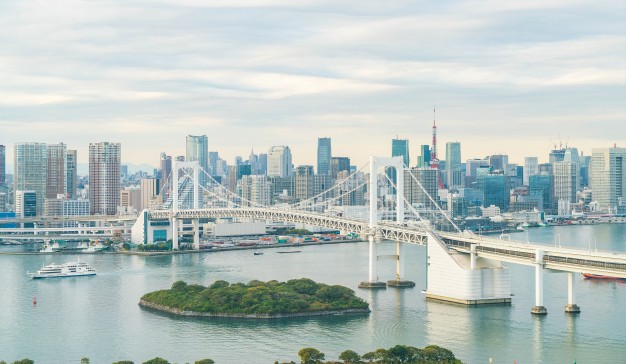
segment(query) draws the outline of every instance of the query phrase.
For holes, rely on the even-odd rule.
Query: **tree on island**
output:
[[[195,361],[194,364],[215,364],[215,362],[213,360],[209,359],[203,359],[201,360]]]
[[[303,348],[297,353],[300,358],[302,364],[317,364],[321,363],[325,358],[325,354],[314,348]]]
[[[134,362],[129,360],[123,360],[121,361],[115,362],[112,364],[134,364]]]
[[[143,363],[144,364],[170,364],[169,361],[166,360],[162,358],[158,357],[151,359]]]
[[[340,354],[338,358],[344,362],[346,364],[357,364],[361,363],[361,356],[357,353],[354,351],[350,350],[346,350]]]

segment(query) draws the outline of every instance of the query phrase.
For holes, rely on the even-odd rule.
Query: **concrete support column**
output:
[[[398,241],[396,243],[396,253],[398,257],[396,264],[396,280],[399,281],[403,280],[405,278],[404,267],[404,246],[402,242]]]
[[[368,237],[369,243],[369,268],[368,281],[361,282],[358,287],[371,289],[376,288],[386,288],[386,284],[382,282],[378,282],[376,267],[378,257],[377,254],[377,242],[375,238],[378,217],[377,206],[377,187],[378,174],[377,176],[378,165],[375,157],[371,156],[370,161],[369,195],[370,202],[369,221],[369,233]]]
[[[575,313],[580,313],[580,307],[576,304],[575,303],[574,280],[574,273],[572,272],[568,272],[568,303],[565,307],[565,312],[568,313],[577,314]]]
[[[368,282],[373,283],[378,282],[377,271],[377,248],[374,236],[370,235],[369,238],[369,269]]]
[[[194,238],[193,239],[193,249],[195,250],[199,250],[200,248],[200,243],[199,224],[199,219],[193,219]]]
[[[477,245],[476,244],[472,244],[470,248],[470,269],[472,270],[476,269],[476,264],[477,258],[476,249]]]
[[[176,218],[172,218],[172,250],[177,250],[179,249],[178,236],[179,232],[179,228],[178,219]]]
[[[194,163],[193,174],[193,208],[195,209],[199,209],[199,162]]]
[[[535,269],[535,306],[531,309],[531,313],[537,315],[543,315],[547,314],[547,309],[543,305],[543,261],[544,251],[540,250],[536,250]]]

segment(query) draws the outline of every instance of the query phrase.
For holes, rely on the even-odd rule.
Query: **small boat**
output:
[[[107,247],[104,245],[99,241],[90,241],[88,245],[83,242],[78,248],[81,253],[96,253],[101,251],[105,249]]]
[[[612,280],[626,280],[626,278],[601,275],[586,273],[582,273],[583,277],[587,279],[593,279]]]
[[[295,253],[299,253],[302,251],[298,250],[293,250],[295,251],[279,251],[276,253],[281,254]]]
[[[49,278],[64,277],[79,276],[96,275],[96,270],[90,266],[86,263],[80,262],[69,262],[64,264],[51,264],[43,267],[35,273],[31,273],[27,272],[27,274],[32,275],[32,279]]]
[[[255,252],[252,254],[257,255],[263,255],[263,252]]]

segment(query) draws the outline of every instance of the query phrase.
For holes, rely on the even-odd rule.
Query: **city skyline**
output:
[[[539,156],[543,162],[543,152],[527,152],[549,150],[560,138],[590,154],[591,149],[625,144],[625,136],[614,133],[626,120],[624,97],[626,34],[615,2],[529,2],[510,4],[490,0],[467,4],[439,4],[302,2],[297,4],[280,0],[219,2],[163,1],[149,3],[127,2],[52,4],[31,1],[7,3],[0,6],[7,19],[0,27],[3,90],[0,105],[1,144],[8,145],[18,142],[64,143],[78,151],[78,163],[86,164],[89,142],[111,141],[124,144],[124,162],[157,166],[159,154],[185,155],[185,135],[208,135],[209,150],[218,152],[229,162],[252,148],[263,151],[274,145],[289,145],[298,164],[316,165],[316,137],[333,137],[333,154],[351,156],[355,165],[363,165],[370,154],[388,155],[388,140],[397,136],[411,140],[411,159],[417,158],[420,144],[429,144],[433,104],[437,106],[440,145],[457,140],[463,143],[463,154],[479,157],[502,152],[521,165],[525,156]],[[7,161],[13,160],[12,148],[7,148]]]

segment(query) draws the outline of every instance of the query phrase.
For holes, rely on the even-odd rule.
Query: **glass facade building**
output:
[[[330,174],[330,166],[332,155],[331,142],[331,138],[318,138],[317,161],[317,174]]]

